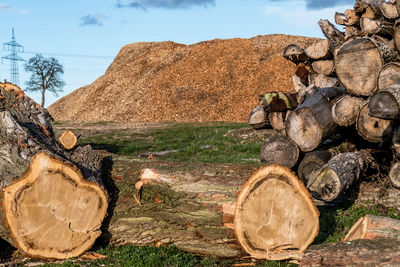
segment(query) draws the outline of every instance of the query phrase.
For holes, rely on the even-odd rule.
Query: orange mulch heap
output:
[[[234,39],[206,41],[191,45],[186,45],[168,42],[135,43],[124,46],[107,70],[105,74],[90,85],[80,88],[51,105],[48,110],[56,120],[157,122],[170,121],[246,121],[252,108],[258,105],[258,95],[271,91],[293,91],[291,78],[295,65],[282,57],[282,51],[288,44],[295,43],[304,48],[319,39],[285,35],[267,35],[246,39]]]

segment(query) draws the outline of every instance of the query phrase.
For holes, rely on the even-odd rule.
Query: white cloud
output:
[[[0,3],[0,13],[3,12],[7,11],[7,10],[11,9],[11,4],[5,3]]]

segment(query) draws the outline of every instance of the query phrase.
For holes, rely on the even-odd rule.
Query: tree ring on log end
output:
[[[63,146],[64,148],[68,150],[74,148],[77,143],[77,136],[71,131],[67,130],[62,133],[58,140]]]
[[[373,142],[382,142],[391,137],[393,130],[392,126],[393,122],[392,120],[388,120],[376,118],[369,115],[368,103],[366,103],[361,109],[356,122],[356,128],[360,136],[361,136],[368,141]]]
[[[238,195],[234,222],[236,235],[243,249],[253,257],[259,259],[279,260],[291,258],[299,258],[304,251],[313,241],[318,232],[319,224],[319,213],[314,203],[312,202],[310,194],[299,179],[286,167],[275,164],[263,167],[252,175],[243,187],[242,191]]]
[[[307,187],[312,193],[316,198],[321,199],[328,202],[336,199],[341,191],[340,188],[341,183],[337,173],[332,170],[328,168],[322,168],[311,175],[310,179],[308,182]]]
[[[53,158],[44,153],[38,153],[33,159],[27,172],[17,181],[2,189],[3,208],[6,223],[15,241],[14,245],[29,255],[40,258],[50,258],[63,259],[78,256],[90,248],[97,237],[101,234],[100,227],[107,210],[107,195],[98,185],[83,180],[80,171],[58,159]]]

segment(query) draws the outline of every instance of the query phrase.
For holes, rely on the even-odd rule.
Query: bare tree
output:
[[[26,83],[28,91],[41,91],[42,95],[41,104],[44,108],[45,100],[45,95],[46,91],[50,91],[57,96],[59,92],[63,91],[62,87],[66,84],[61,78],[60,75],[64,73],[63,66],[54,57],[46,58],[39,54],[36,54],[36,56],[29,59],[29,60],[25,67],[25,70],[32,73],[30,80]]]

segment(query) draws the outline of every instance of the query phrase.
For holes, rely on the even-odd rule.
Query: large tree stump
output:
[[[319,225],[319,213],[307,190],[299,179],[286,168],[278,165],[272,165],[262,168],[251,176],[238,195],[235,216],[235,232],[239,242],[246,251],[254,258],[278,260],[292,258],[300,258],[302,253],[312,242],[318,233]]]
[[[314,172],[311,176],[308,181],[307,187],[315,198],[330,202],[335,200],[345,193],[346,190],[358,180],[361,175],[372,161],[372,157],[368,151],[360,151],[356,152],[348,152],[339,154],[335,156],[325,165],[319,170]]]
[[[2,204],[0,211],[0,237],[11,243],[25,253],[34,257],[63,259],[80,255],[91,247],[97,237],[101,234],[100,227],[107,210],[108,201],[106,193],[102,188],[100,159],[90,147],[79,147],[73,151],[67,152],[59,145],[54,136],[51,124],[51,118],[47,111],[27,97],[19,94],[12,90],[7,91],[0,87],[0,197]]]
[[[346,236],[343,241],[351,241],[359,239],[368,239],[372,240],[378,238],[388,238],[396,240],[400,240],[400,220],[380,216],[366,215],[358,220],[351,228]]]

